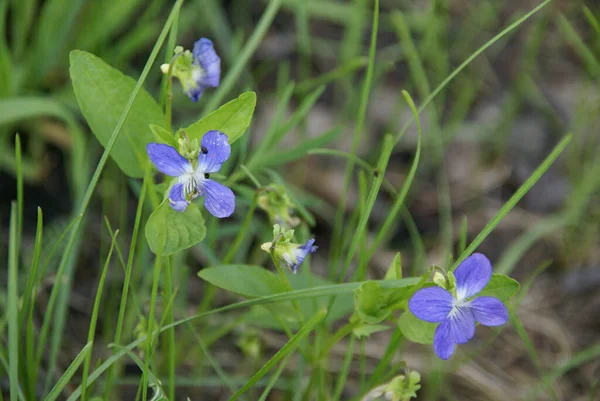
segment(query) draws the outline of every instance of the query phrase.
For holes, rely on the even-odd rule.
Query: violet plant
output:
[[[257,100],[255,92],[244,92],[215,110],[205,109],[201,119],[173,130],[171,126],[173,79],[177,79],[184,94],[195,104],[227,97],[242,68],[232,68],[231,79],[221,80],[222,67],[217,46],[208,38],[199,38],[191,51],[176,46],[172,58],[158,68],[155,59],[167,36],[180,12],[181,0],[177,2],[138,82],[134,81],[93,54],[75,49],[70,55],[70,74],[77,102],[96,139],[105,149],[79,210],[83,216],[109,156],[128,179],[139,200],[128,260],[124,264],[124,281],[110,355],[102,363],[92,364],[92,353],[103,288],[113,250],[121,256],[117,233],[107,224],[111,237],[110,251],[98,287],[86,346],[50,390],[50,378],[44,384],[45,400],[55,401],[68,385],[75,371],[81,366],[81,379],[67,397],[68,401],[112,398],[120,372],[114,368],[128,358],[140,368],[139,397],[156,401],[184,399],[177,380],[177,358],[186,356],[175,332],[186,325],[232,400],[242,398],[268,373],[274,373],[261,399],[265,399],[293,354],[298,355],[308,372],[298,369],[297,382],[320,381],[318,390],[307,386],[298,389],[300,399],[340,399],[344,384],[324,385],[331,348],[349,339],[343,374],[349,373],[355,339],[366,341],[376,332],[393,331],[393,337],[428,346],[414,346],[424,355],[446,360],[462,351],[456,346],[474,339],[476,326],[507,326],[512,299],[520,284],[506,275],[493,273],[491,262],[476,249],[500,221],[545,172],[569,142],[569,137],[562,141],[468,247],[464,247],[443,267],[416,266],[422,274],[404,278],[400,253],[393,261],[382,280],[370,280],[366,268],[373,255],[366,240],[367,226],[392,153],[408,124],[397,136],[385,135],[376,164],[371,165],[356,157],[374,71],[379,9],[375,0],[370,51],[352,147],[344,190],[349,188],[356,161],[371,175],[360,174],[360,209],[351,212],[354,218],[345,221],[346,199],[339,208],[340,218],[334,218],[330,255],[325,252],[316,219],[271,167],[304,157],[310,150],[345,156],[323,147],[340,134],[336,129],[289,149],[277,147],[286,131],[278,131],[278,120],[252,156],[245,157],[249,141],[239,141],[250,127]],[[206,331],[199,335],[192,322],[237,309],[244,309],[242,319],[234,323],[258,330],[274,330],[284,332],[286,344],[239,385],[217,364],[206,344]],[[401,369],[391,369],[396,348],[390,348],[390,358],[384,358],[369,378],[365,372],[360,388],[362,400],[406,401],[417,397],[423,376],[406,365]],[[9,353],[11,401],[24,386],[27,400],[35,400],[36,384],[40,376],[39,363],[26,366],[27,379],[20,383],[16,313],[16,209],[12,209],[9,281],[11,307],[9,345],[17,345]],[[394,204],[377,236],[386,237],[392,224],[400,224],[398,216],[419,163],[422,136],[419,114],[434,97],[430,97],[417,109],[408,92],[402,92],[417,125],[418,147],[408,178],[394,197]],[[193,265],[204,293],[196,315],[185,312],[179,291],[186,292],[186,279],[176,284],[176,277],[185,275],[190,252],[200,253],[203,266]],[[134,268],[147,268],[147,261],[153,262],[150,296],[140,299],[129,293]],[[151,68],[162,70],[166,91],[161,103],[142,87]],[[260,336],[241,334],[240,349],[245,356],[258,356]],[[58,283],[67,269],[71,247],[78,241],[79,220],[75,221],[64,258],[57,271]],[[216,288],[243,297],[244,301],[215,306]],[[329,277],[311,272],[310,257],[321,258],[330,271]],[[44,319],[37,349],[45,349],[50,322]],[[300,110],[309,109],[323,91],[321,87],[313,92]],[[48,302],[51,315],[62,284],[57,284]],[[288,130],[306,115],[295,113],[285,126]],[[56,352],[52,352],[49,371],[56,374]],[[276,12],[280,2],[271,2],[265,16]],[[136,242],[139,229],[144,231],[147,245]],[[23,305],[35,303],[27,291]],[[24,354],[33,354],[30,338]],[[273,233],[265,233],[264,226],[273,227]],[[269,254],[275,270],[261,250]],[[144,257],[135,264],[138,251]],[[164,347],[164,359],[156,355]]]

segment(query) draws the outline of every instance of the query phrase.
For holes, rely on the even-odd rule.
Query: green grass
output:
[[[584,83],[593,88],[599,75],[600,26],[597,6],[580,4],[560,10],[547,0],[528,10],[486,0],[457,11],[453,1],[435,1],[427,8],[364,0],[271,0],[244,2],[139,0],[86,2],[79,0],[0,2],[0,169],[16,181],[5,228],[8,245],[0,251],[4,287],[0,291],[0,366],[0,401],[119,400],[137,389],[135,399],[172,400],[219,394],[230,399],[355,400],[413,367],[402,363],[406,349],[429,361],[431,346],[412,346],[397,326],[397,317],[407,307],[405,298],[382,323],[389,329],[360,340],[354,332],[366,325],[353,315],[352,296],[365,280],[379,277],[389,255],[396,255],[404,280],[376,280],[383,288],[413,293],[425,282],[431,259],[450,271],[473,252],[496,247],[495,273],[529,276],[511,306],[511,323],[492,332],[477,331],[477,344],[461,345],[453,361],[422,364],[422,400],[465,398],[453,375],[476,358],[487,358],[500,335],[519,339],[513,346],[534,365],[530,382],[518,389],[531,401],[544,394],[558,400],[573,371],[598,357],[598,343],[576,348],[568,360],[549,365],[518,307],[542,274],[553,278],[548,259],[558,258],[552,269],[574,268],[593,260],[600,218],[594,202],[600,183],[598,145],[589,133],[597,124],[598,100],[583,92],[576,94],[577,111],[566,119],[542,80],[545,58],[567,59]],[[109,156],[142,88],[156,97],[172,128],[185,127],[247,90],[257,91],[257,112],[244,137],[232,146],[232,156],[214,178],[234,188],[237,213],[221,221],[203,212],[207,234],[203,242],[169,256],[153,255],[143,235],[150,215],[162,201],[165,188],[149,163],[142,181],[126,177]],[[136,80],[104,150],[82,120],[68,77],[67,53],[75,48],[92,52]],[[548,123],[548,145],[525,181],[469,195],[458,205],[454,204],[464,187],[452,180],[454,145],[469,143],[480,151],[478,166],[485,173],[500,165],[512,167],[510,136],[522,115],[531,112]],[[283,185],[302,223],[295,229],[295,243],[316,237],[320,250],[305,261],[296,277],[307,283],[302,289],[287,279],[285,266],[259,248],[272,239],[272,223],[261,208],[261,188],[272,183]],[[212,37],[221,56],[223,72],[220,87],[207,90],[198,104],[191,104],[175,82],[159,73],[157,60],[170,61],[174,45],[189,45],[199,36]],[[234,263],[269,269],[282,286],[267,292],[239,295],[197,278],[197,270]],[[569,180],[569,194],[559,209],[536,214],[522,201],[553,165]],[[56,210],[30,206],[41,199],[36,192],[52,184],[53,166],[42,156],[49,149],[60,149],[68,188],[69,218],[55,218]],[[476,127],[476,137],[466,137],[463,131],[486,98],[500,99],[498,120]],[[534,266],[523,266],[531,250],[559,236],[561,247]],[[500,248],[495,245],[514,215],[532,218]],[[339,185],[335,199],[323,197],[318,188],[329,185],[330,173]],[[499,71],[517,48],[508,84]],[[329,126],[313,128],[315,114],[327,109]],[[342,318],[331,324],[338,299],[346,299]],[[72,296],[78,285],[97,289],[83,298]],[[124,375],[124,366],[134,363],[139,374]],[[283,56],[272,57],[268,51],[274,42]],[[597,381],[583,390],[594,397]],[[70,140],[62,146],[54,130]],[[282,39],[281,33],[293,32],[293,40]],[[425,190],[434,201],[422,204]],[[240,286],[254,282],[240,275]],[[98,229],[98,223],[106,221],[108,232]],[[378,110],[390,110],[377,122]],[[72,329],[86,327],[87,337]],[[492,210],[482,216],[481,204]]]

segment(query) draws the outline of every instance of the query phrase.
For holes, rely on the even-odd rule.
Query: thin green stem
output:
[[[333,334],[320,353],[321,359],[328,355],[332,348],[340,341],[345,337],[353,332],[356,327],[360,325],[360,320],[351,321],[346,324],[339,329]]]
[[[167,332],[167,336],[168,376],[169,400],[175,400],[175,368],[176,362],[175,358],[176,354],[175,330],[172,326]],[[172,257],[165,258],[166,263],[165,276],[165,294],[168,300],[173,296],[172,262]],[[172,307],[165,311],[167,324],[172,324],[174,320],[173,307]]]
[[[258,197],[255,195],[252,200],[252,202],[244,220],[232,245],[226,255],[223,259],[223,264],[227,264],[231,262],[235,256],[242,242],[247,235],[258,201]]]
[[[130,247],[125,274],[116,328],[115,331],[114,344],[120,345],[121,335],[123,327],[126,309],[127,309],[127,302],[133,267],[133,263],[138,234],[141,223],[141,220],[146,193],[152,169],[148,164],[144,178],[137,208],[135,220]],[[112,366],[107,375],[106,388],[103,400],[108,401],[110,393],[113,371]]]
[[[271,0],[259,21],[257,25],[240,54],[236,59],[236,63],[234,64],[216,92],[212,96],[202,112],[212,112],[222,102],[225,97],[237,82],[241,74],[269,28],[281,5],[281,0]]]
[[[158,285],[160,279],[161,265],[161,255],[156,255],[154,266],[154,271],[152,289],[150,303],[150,308],[147,328],[148,338],[145,356],[144,369],[142,373],[142,400],[147,400],[148,374],[150,362],[152,358],[154,341],[154,326]]]
[[[363,129],[373,77],[379,19],[379,0],[375,0],[374,4],[373,23],[369,53],[369,57],[361,97],[357,120],[352,140],[350,153],[355,156],[357,153],[358,147]],[[347,196],[354,167],[354,160],[350,158],[344,174],[343,189],[342,194],[334,222],[333,235],[334,242],[330,254],[330,268],[334,268],[340,254],[342,247],[340,246],[341,242],[344,217],[347,201]],[[339,276],[345,276],[345,272]]]
[[[110,249],[107,256],[99,281],[95,298],[93,310],[88,333],[88,338],[87,343],[92,344],[94,343],[96,327],[101,299],[105,281],[113,251],[115,246],[116,239],[119,231],[116,230],[112,239]],[[86,401],[86,395],[87,382],[89,374],[92,353],[91,351],[86,354],[83,366],[82,383],[82,388],[81,401]]]

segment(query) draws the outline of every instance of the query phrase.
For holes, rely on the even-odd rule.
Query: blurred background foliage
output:
[[[438,95],[421,116],[425,138],[420,165],[401,219],[387,236],[368,265],[369,277],[381,278],[397,251],[402,251],[405,274],[422,272],[430,264],[446,265],[447,255],[456,252],[461,231],[471,240],[568,131],[575,137],[566,152],[481,246],[499,272],[516,276],[525,286],[519,314],[524,326],[502,332],[490,348],[482,340],[446,366],[423,355],[423,347],[410,346],[398,354],[423,375],[422,399],[464,400],[549,399],[593,400],[598,398],[600,309],[600,210],[598,201],[600,184],[600,91],[600,9],[596,1],[554,0],[546,8],[480,55]],[[17,192],[14,135],[20,133],[23,144],[25,250],[33,246],[37,205],[44,210],[44,244],[52,244],[73,218],[102,149],[80,115],[69,80],[68,54],[73,48],[89,51],[136,79],[173,3],[165,0],[0,0],[0,219],[2,244],[7,244],[10,202]],[[246,89],[258,92],[256,117],[237,151],[238,161],[249,161],[266,134],[278,138],[280,149],[295,149],[298,144],[338,128],[318,145],[348,152],[357,112],[372,20],[372,2],[367,0],[251,0],[188,0],[181,9],[176,43],[189,48],[200,35],[212,38],[222,58],[224,76],[234,65],[238,76],[230,88],[206,94],[199,104],[191,104],[175,83],[173,123],[183,127]],[[373,87],[358,156],[374,165],[384,133],[397,133],[412,117],[399,91],[407,89],[419,105],[458,65],[505,27],[539,4],[537,0],[510,1],[494,0],[382,0]],[[122,249],[126,249],[140,183],[125,178],[111,161],[105,169],[73,263],[74,286],[65,301],[65,342],[57,344],[59,372],[83,346],[93,300],[91,295],[111,241],[102,217],[106,216],[121,233]],[[289,187],[295,199],[315,217],[313,229],[321,250],[313,259],[312,271],[327,278],[327,255],[338,259],[344,250],[329,243],[335,209],[342,195],[348,198],[346,218],[357,221],[369,177],[359,173],[348,194],[342,194],[345,160],[314,151],[272,160],[255,173],[264,185],[277,180]],[[285,339],[275,331],[263,335],[241,315],[220,317],[196,325],[207,337],[225,371],[247,376],[261,364],[258,356],[279,348]],[[213,264],[241,224],[229,221],[181,262],[190,268],[180,270],[176,315],[207,309],[213,300],[194,276],[199,267]],[[191,398],[208,387],[217,395],[222,388],[190,332],[181,330],[178,370]],[[410,127],[394,151],[385,177],[397,189],[405,180],[416,150],[416,130]],[[100,355],[111,340],[122,276],[114,272],[107,285],[108,296],[99,321]],[[256,250],[271,228],[264,215],[236,259],[264,263]],[[150,254],[142,250],[134,274],[140,303],[145,302],[151,281]],[[370,372],[382,356],[389,333],[378,333],[365,343],[365,369]],[[377,201],[364,243],[373,240],[393,200],[384,192]],[[344,393],[348,398],[364,391],[365,379],[354,369]],[[145,84],[146,90],[162,99],[161,76],[157,64]],[[49,261],[40,298],[49,295],[57,259]],[[5,268],[2,264],[0,307],[5,307]],[[237,186],[238,194],[252,194],[252,186],[248,183]],[[136,368],[127,365],[119,382],[127,389],[127,372]],[[126,331],[132,337],[136,323],[134,311]],[[184,379],[209,371],[201,382]],[[550,379],[554,392],[538,391]],[[282,380],[276,387],[284,391],[294,384]],[[163,49],[161,59],[169,60],[172,49]],[[7,260],[6,247],[0,248],[0,260]],[[43,302],[39,302],[38,319],[44,316]],[[262,36],[253,36],[262,21]],[[335,375],[335,362],[328,372]]]

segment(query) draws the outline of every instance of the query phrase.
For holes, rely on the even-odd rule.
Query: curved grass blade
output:
[[[567,134],[554,149],[515,193],[502,207],[496,215],[483,229],[469,245],[465,251],[458,257],[451,270],[456,269],[461,262],[476,249],[500,222],[542,176],[550,167],[570,142],[572,138],[572,134]]]
[[[256,305],[264,305],[311,298],[352,293],[364,283],[362,282],[355,282],[316,287],[276,294],[270,296],[244,301],[218,308],[212,310],[179,320],[171,324],[164,326],[158,331],[153,333],[155,336],[169,329],[203,317],[218,313],[249,307]],[[88,376],[88,386],[92,384],[111,366],[128,352],[147,340],[147,336],[143,336],[129,344],[121,350],[110,357]],[[383,280],[375,281],[383,288],[400,288],[408,286],[412,286],[419,283],[419,278],[405,278],[400,280]],[[66,401],[77,401],[81,393],[81,387],[80,385]]]
[[[57,399],[66,385],[69,384],[71,379],[79,367],[81,365],[88,355],[91,355],[92,346],[93,342],[88,342],[84,348],[82,349],[57,382],[50,392],[44,399],[44,401],[53,401]]]
[[[315,326],[325,318],[326,314],[326,310],[321,310],[298,331],[260,370],[256,373],[235,393],[229,399],[229,401],[233,401],[253,386],[281,360],[290,354],[308,334],[312,331]]]

